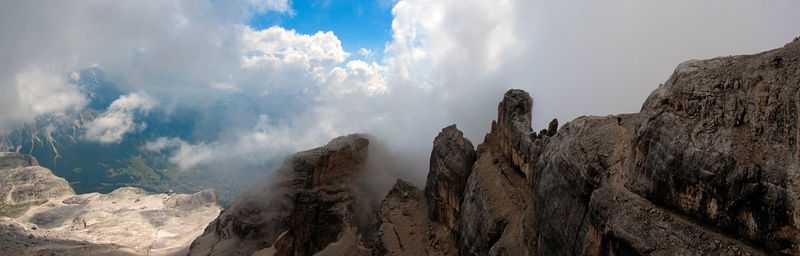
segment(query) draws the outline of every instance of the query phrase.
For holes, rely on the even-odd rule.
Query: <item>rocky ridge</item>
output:
[[[232,203],[206,229],[203,234],[192,243],[190,255],[310,255],[314,254],[341,255],[369,255],[369,250],[362,245],[359,228],[354,220],[356,207],[354,182],[359,173],[363,171],[367,155],[368,140],[358,134],[337,138],[322,147],[298,153],[288,158],[278,170],[261,184],[251,189]]]
[[[167,255],[184,254],[191,242],[220,211],[215,191],[207,190],[192,194],[150,194],[141,189],[128,187],[118,189],[108,194],[93,193],[76,195],[66,180],[52,174],[48,169],[38,166],[35,158],[17,153],[0,153],[0,224],[4,238],[0,242],[0,254],[7,255]]]
[[[374,230],[348,222],[356,211],[352,181],[364,172],[359,145],[368,146],[351,135],[334,141],[346,141],[346,147],[327,146],[293,155],[273,178],[238,199],[230,209],[226,209],[193,244],[190,255],[225,254],[256,255],[374,254],[383,255],[800,255],[800,186],[799,161],[800,43],[797,39],[782,48],[753,55],[694,60],[680,64],[671,77],[648,97],[639,113],[604,116],[582,116],[559,127],[556,120],[538,133],[531,128],[533,99],[523,90],[509,90],[498,105],[498,117],[477,150],[454,125],[444,128],[434,140],[427,182],[423,190],[399,179],[375,212],[356,213],[374,216]]]

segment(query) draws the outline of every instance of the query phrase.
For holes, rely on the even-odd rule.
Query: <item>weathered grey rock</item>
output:
[[[65,179],[53,175],[51,171],[38,165],[36,159],[31,156],[8,152],[0,152],[0,217],[9,217],[16,218],[23,214],[32,207],[46,203],[50,199],[58,197],[73,195],[75,194],[73,190]]]
[[[581,255],[766,255],[765,253],[742,242],[699,225],[694,221],[673,213],[662,207],[657,206],[633,193],[624,189],[605,186],[593,192],[591,197],[588,233],[586,242]]]
[[[491,132],[485,136],[484,142],[477,147],[477,158],[467,182],[464,198],[461,205],[461,218],[459,222],[459,254],[464,255],[509,255],[529,253],[525,240],[523,225],[524,217],[530,205],[531,193],[525,170],[529,165],[526,157],[530,156],[531,137],[530,118],[532,101],[526,92],[519,90],[510,90],[505,96],[499,106],[497,123],[493,123]]]
[[[378,214],[379,226],[375,247],[373,252],[377,255],[457,255],[456,245],[451,228],[440,222],[432,221],[428,218],[428,206],[422,192],[411,184],[399,179],[383,200]]]
[[[38,161],[33,156],[27,155],[11,152],[0,152],[0,170],[21,168],[31,166],[38,166]]]
[[[548,136],[552,136],[555,135],[558,129],[558,121],[557,119],[553,119],[548,125],[547,134]]]
[[[630,180],[626,183],[626,187],[659,205],[678,211],[774,253],[800,254],[800,179],[798,145],[798,109],[800,102],[800,42],[792,42],[782,48],[753,55],[716,58],[702,61],[690,61],[680,64],[669,80],[652,93],[642,107],[640,124],[637,128],[632,157],[635,161],[630,169]]]
[[[325,146],[298,153],[288,158],[281,168],[259,185],[253,188],[233,202],[206,228],[205,232],[192,243],[190,255],[249,255],[255,252],[282,255],[311,255],[321,251],[331,244],[341,248],[342,244],[334,244],[344,236],[347,230],[354,227],[354,196],[352,186],[356,176],[363,168],[366,158],[368,140],[358,135],[351,135],[334,139]]]
[[[468,139],[464,138],[462,133],[454,124],[443,129],[437,136],[434,141],[430,159],[430,170],[427,177],[427,182],[424,190],[429,210],[430,219],[444,224],[448,228],[453,230],[456,226],[456,222],[459,217],[460,205],[463,198],[465,186],[476,157],[474,147]]]
[[[527,216],[532,224],[527,228],[529,236],[535,237],[529,245],[542,255],[578,255],[583,250],[591,213],[589,207],[592,192],[604,184],[615,183],[620,179],[617,175],[623,173],[632,135],[636,115],[622,115],[606,117],[580,117],[564,125],[554,136],[537,140],[534,149],[532,162],[533,173],[531,181],[532,191],[532,215]],[[622,121],[620,126],[617,121],[619,117]]]
[[[531,127],[533,101],[527,92],[517,89],[512,89],[505,93],[504,97],[498,106],[498,119],[492,123],[491,129],[491,133],[496,135],[497,141],[499,148],[503,155],[511,160],[515,166],[519,166],[526,177],[530,177],[531,171],[529,165],[530,153],[530,148],[532,145],[532,138],[537,137]],[[547,131],[542,131],[539,135],[544,136]]]

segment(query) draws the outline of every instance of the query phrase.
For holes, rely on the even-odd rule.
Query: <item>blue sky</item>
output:
[[[273,26],[278,26],[288,29],[293,29],[302,34],[313,34],[319,31],[332,31],[340,40],[345,51],[350,52],[352,57],[359,57],[357,53],[360,48],[365,48],[373,51],[372,59],[379,60],[382,56],[385,43],[391,40],[391,23],[393,18],[391,12],[391,5],[374,0],[309,0],[305,1],[291,1],[292,13],[267,12],[264,14],[253,17],[248,25],[256,29],[264,29]]]

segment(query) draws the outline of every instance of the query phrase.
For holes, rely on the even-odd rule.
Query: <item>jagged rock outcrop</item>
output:
[[[0,254],[7,255],[66,255],[169,255],[184,253],[191,242],[220,211],[215,191],[207,190],[190,195],[182,194],[151,194],[137,188],[120,188],[109,194],[95,193],[76,195],[64,178],[55,177],[50,170],[37,165],[36,158],[16,153],[0,153],[0,190],[3,196],[0,215],[0,226],[6,227],[4,239],[0,240]]]
[[[530,128],[532,100],[528,94],[521,90],[511,90],[505,94],[504,100],[499,105],[497,122],[492,124],[492,131],[485,136],[484,142],[477,147],[477,159],[473,166],[464,191],[464,199],[461,206],[462,212],[459,222],[460,233],[459,250],[461,255],[488,255],[527,254],[523,231],[523,217],[529,209],[531,192],[527,182],[525,169],[529,168],[527,159],[530,153],[532,128]]]
[[[507,92],[498,107],[498,119],[491,124],[491,133],[497,141],[495,142],[504,156],[509,158],[513,164],[519,167],[526,177],[530,177],[531,171],[529,164],[532,142],[536,135],[531,128],[532,114],[532,105],[533,101],[527,92],[517,89],[512,89]],[[540,136],[547,132],[546,131],[540,132]]]
[[[456,226],[456,221],[459,217],[460,207],[463,197],[463,192],[476,157],[474,147],[468,139],[464,138],[462,133],[454,124],[443,129],[434,140],[426,186],[424,190],[429,210],[429,219],[441,223],[453,230]]]
[[[362,238],[354,222],[355,208],[354,187],[355,177],[362,171],[367,155],[368,140],[359,135],[351,135],[337,138],[322,147],[298,153],[286,159],[282,167],[261,184],[251,189],[232,203],[206,228],[205,232],[192,243],[190,255],[297,255],[311,255],[319,252],[328,253],[348,251],[344,254],[368,254],[369,250],[360,245]]]

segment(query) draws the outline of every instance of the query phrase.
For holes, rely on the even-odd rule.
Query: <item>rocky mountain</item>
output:
[[[0,235],[0,255],[167,255],[184,254],[192,240],[202,233],[203,228],[220,213],[215,190],[206,190],[191,194],[151,194],[141,189],[129,187],[119,188],[108,194],[93,193],[77,195],[65,179],[53,175],[51,171],[40,166],[35,158],[17,153],[0,153]]]
[[[538,133],[531,128],[533,99],[523,90],[509,90],[498,106],[498,115],[484,141],[475,148],[454,125],[444,128],[434,140],[427,183],[423,189],[399,179],[376,209],[359,207],[358,179],[368,173],[382,170],[365,168],[367,140],[357,135],[338,138],[323,147],[295,154],[271,177],[237,199],[192,244],[189,255],[637,255],[800,255],[800,160],[798,118],[800,102],[800,41],[796,40],[782,48],[752,55],[688,61],[679,65],[671,77],[647,98],[639,113],[604,116],[582,116],[559,127],[556,120]],[[354,216],[369,216],[371,225],[359,225]]]

